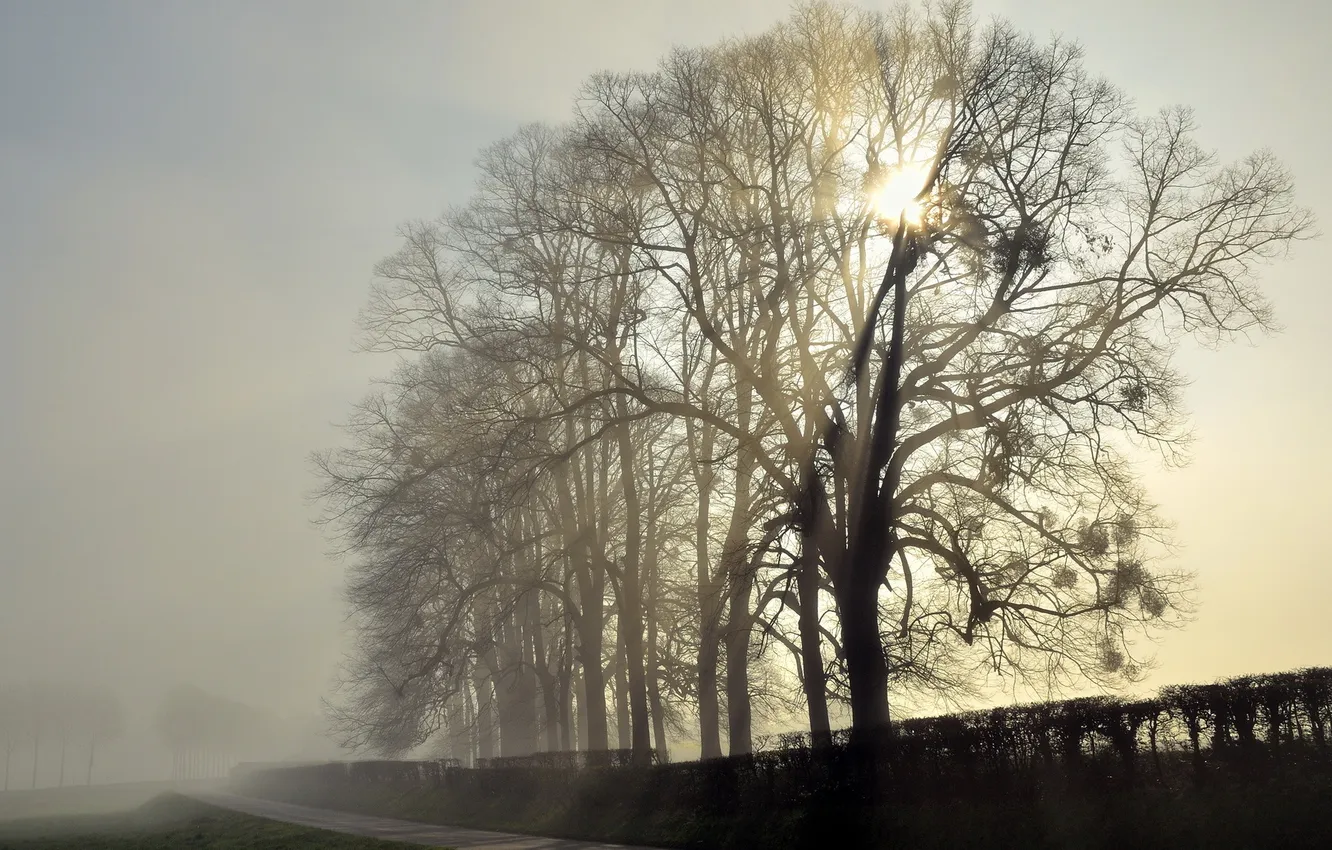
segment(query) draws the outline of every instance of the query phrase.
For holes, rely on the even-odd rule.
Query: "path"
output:
[[[473,847],[488,850],[649,850],[618,845],[494,832],[327,810],[219,792],[185,791],[186,795],[205,803],[260,817],[345,833],[438,847],[450,847],[466,850]]]

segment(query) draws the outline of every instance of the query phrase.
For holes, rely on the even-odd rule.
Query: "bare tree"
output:
[[[835,597],[854,725],[868,729],[887,724],[889,680],[930,677],[931,642],[952,637],[978,649],[985,664],[1051,679],[1074,673],[1102,681],[1134,674],[1130,633],[1168,615],[1184,586],[1182,577],[1150,572],[1145,541],[1160,537],[1161,525],[1133,479],[1128,457],[1135,444],[1175,457],[1186,436],[1168,353],[1185,333],[1215,339],[1265,324],[1267,312],[1252,282],[1254,268],[1309,230],[1309,217],[1291,202],[1289,180],[1268,154],[1220,168],[1190,140],[1186,112],[1137,119],[1116,89],[1083,73],[1076,47],[1059,42],[1042,48],[1001,24],[980,33],[958,3],[923,14],[905,8],[886,19],[815,5],[763,38],[718,50],[674,55],[658,74],[601,81],[583,115],[591,145],[646,174],[659,213],[637,242],[701,335],[739,379],[739,398],[761,403],[780,439],[676,398],[660,406],[732,434],[793,503],[801,505]],[[716,320],[707,284],[719,281],[712,255],[751,269],[757,313]],[[727,218],[746,204],[758,211],[740,228]],[[624,391],[646,396],[628,379]]]
[[[164,697],[154,719],[157,733],[172,754],[172,780],[186,780],[225,776],[228,769],[238,760],[248,757],[266,757],[283,744],[283,725],[279,718],[259,709],[206,692],[192,685],[181,685],[170,690]],[[112,720],[114,716],[108,711],[103,723]]]
[[[88,745],[88,758],[85,783],[91,786],[97,748],[99,744],[104,744],[119,738],[124,732],[125,721],[123,708],[118,698],[112,693],[103,689],[88,691],[80,701],[78,712],[78,728],[81,735]]]
[[[476,197],[436,221],[404,227],[402,248],[382,263],[366,320],[373,346],[422,355],[356,416],[354,448],[320,458],[329,518],[353,563],[351,600],[363,637],[342,716],[351,742],[399,753],[460,722],[487,753],[494,722],[503,754],[546,748],[607,748],[609,680],[620,739],[645,761],[683,707],[696,715],[703,756],[720,756],[722,707],[732,754],[753,748],[753,714],[781,647],[799,677],[814,741],[830,741],[830,699],[847,702],[857,731],[888,728],[890,691],[960,696],[995,671],[1052,688],[1087,679],[1111,687],[1141,674],[1140,635],[1178,623],[1188,610],[1190,578],[1168,568],[1169,536],[1133,468],[1146,453],[1182,463],[1189,433],[1170,356],[1186,337],[1215,343],[1271,323],[1256,273],[1312,228],[1276,159],[1264,152],[1225,166],[1197,145],[1186,109],[1139,117],[1120,91],[1084,71],[1076,44],[1036,42],[1001,22],[982,28],[960,1],[878,14],[814,3],[762,36],[669,55],[654,73],[593,77],[566,128],[527,127],[483,153]]]
[[[22,688],[16,685],[7,685],[0,689],[0,734],[4,740],[5,773],[4,780],[4,790],[9,791],[11,760],[21,741],[30,731],[31,712],[28,706],[29,694]]]

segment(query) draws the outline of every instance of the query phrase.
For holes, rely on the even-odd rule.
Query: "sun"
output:
[[[896,222],[905,216],[908,225],[920,225],[923,219],[924,205],[920,197],[929,177],[928,171],[921,165],[906,165],[889,169],[870,192],[869,200],[872,211],[879,220]]]

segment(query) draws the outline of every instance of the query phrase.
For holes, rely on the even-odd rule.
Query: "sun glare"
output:
[[[870,197],[871,208],[878,219],[896,222],[904,215],[908,224],[919,225],[923,217],[923,204],[919,197],[929,176],[924,167],[915,164],[909,166],[892,168],[872,191]]]

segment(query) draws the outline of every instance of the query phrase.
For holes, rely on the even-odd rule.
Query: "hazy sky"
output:
[[[761,30],[790,9],[786,2],[307,2],[73,2],[0,0],[0,499],[0,680],[55,670],[154,692],[182,679],[282,712],[314,712],[339,659],[341,638],[340,566],[327,561],[305,497],[313,485],[306,454],[340,439],[334,426],[391,362],[353,352],[372,265],[396,247],[395,226],[467,198],[476,150],[530,120],[560,120],[581,80],[598,69],[649,68],[671,46]],[[1331,393],[1324,342],[1332,312],[1332,242],[1300,245],[1296,258],[1269,271],[1266,287],[1287,330],[1258,344],[1184,355],[1199,440],[1190,469],[1148,476],[1166,514],[1177,521],[1181,565],[1199,572],[1202,608],[1195,624],[1160,643],[1154,684],[1332,663],[1332,560],[1328,554]],[[1089,64],[1149,108],[1179,102],[1195,105],[1203,142],[1232,157],[1268,145],[1295,171],[1301,200],[1332,223],[1329,98],[1332,4],[1321,0],[1127,0],[1104,2],[977,2],[981,15],[1004,14],[1038,36],[1057,31],[1085,43]]]

